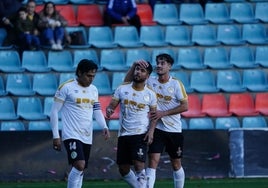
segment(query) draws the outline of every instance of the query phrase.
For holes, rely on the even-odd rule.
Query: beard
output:
[[[145,81],[147,79],[140,79],[140,77],[138,76],[134,76],[133,81],[137,83],[141,83]]]

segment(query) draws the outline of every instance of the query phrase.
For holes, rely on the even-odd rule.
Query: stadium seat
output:
[[[156,26],[141,26],[140,35],[140,42],[145,43],[143,44],[149,47],[163,47],[169,45],[167,44],[169,43],[165,42],[165,38],[163,29],[159,26],[158,25]]]
[[[5,83],[2,76],[0,76],[0,96],[5,96],[9,93],[6,91],[6,89]]]
[[[98,5],[96,4],[92,4],[90,5],[78,5],[77,8],[77,21],[84,26],[90,27],[93,26],[101,26],[105,23],[103,23],[102,13]]]
[[[192,130],[213,130],[214,128],[214,124],[211,118],[207,117],[203,117],[199,118],[191,118],[189,121],[189,129]]]
[[[267,13],[268,6],[268,2],[256,2],[255,7],[255,18],[261,21],[262,22],[267,23],[268,21],[268,11]]]
[[[151,53],[146,49],[142,48],[139,48],[135,49],[128,49],[126,52],[126,65],[127,67],[131,67],[133,63],[137,60],[142,59],[150,62],[151,60]]]
[[[114,43],[114,37],[113,32],[111,28],[107,26],[103,26],[99,27],[90,27],[88,32],[89,34],[88,43],[93,46],[97,48],[114,48],[118,46],[116,45],[118,44]]]
[[[179,65],[184,68],[187,69],[193,70],[198,69],[205,69],[206,67],[203,62],[201,53],[198,48],[179,48],[178,51],[177,56],[178,54],[177,62],[178,60],[178,65]]]
[[[216,93],[218,94],[204,94],[202,100],[202,113],[204,113],[212,117],[218,117],[227,116],[231,116],[231,113],[228,112],[228,103],[226,99],[224,94],[220,94]]]
[[[191,74],[190,83],[190,87],[193,89],[197,92],[204,93],[214,93],[219,91],[219,90],[216,86],[216,79],[213,72],[212,72],[208,70],[203,70],[205,71],[199,70],[201,71],[192,71]]]
[[[50,117],[51,109],[52,105],[54,101],[54,97],[45,97],[44,100],[44,115],[45,115],[49,118]]]
[[[204,65],[205,65],[210,68],[215,69],[228,69],[233,68],[233,66],[229,61],[229,55],[227,49],[223,47],[216,47],[212,48],[205,48],[204,51]]]
[[[206,25],[193,25],[192,30],[192,42],[201,46],[213,46],[221,44],[217,40],[216,30],[214,26]]]
[[[43,3],[50,2],[54,2],[52,3],[56,4],[56,8],[58,6],[62,6],[64,4],[68,4],[69,2],[69,0],[43,0]]]
[[[256,46],[255,51],[255,64],[258,64],[263,67],[268,68],[268,47],[266,46]]]
[[[60,73],[59,78],[59,85],[60,85],[65,82],[71,79],[74,79],[75,77],[75,73]]]
[[[17,51],[13,50],[0,50],[0,71],[2,71],[8,73],[15,73],[24,72],[25,70],[26,69],[22,68],[21,61],[20,57]]]
[[[240,46],[238,47],[231,47],[230,52],[230,63],[238,68],[254,68],[259,66],[259,65],[255,63],[254,54],[253,50],[251,47],[245,46]]]
[[[240,128],[240,123],[238,118],[236,117],[218,117],[217,119],[216,117],[215,124],[215,129],[225,129],[236,128]]]
[[[227,25],[218,25],[217,34],[217,41],[220,41],[222,44],[227,45],[241,45],[246,43],[247,42],[242,39],[242,33],[240,27],[234,24],[231,24]]]
[[[111,84],[108,74],[104,72],[98,72],[95,77],[92,84],[96,86],[99,92],[99,95],[111,95],[113,92],[111,86]]]
[[[137,4],[137,13],[139,16],[141,21],[141,25],[145,25],[150,26],[158,24],[154,21],[153,20],[153,12],[149,4],[145,3],[146,4],[141,3],[143,4]]]
[[[184,130],[188,129],[188,124],[186,120],[182,118],[181,117],[182,129]]]
[[[113,131],[116,130],[118,131],[120,128],[120,124],[118,119],[111,119],[113,120],[108,120],[108,124],[109,130]]]
[[[253,5],[251,3],[247,2],[234,2],[230,4],[230,18],[241,24],[254,23],[255,23],[259,20],[255,19],[255,17],[253,7]]]
[[[65,50],[61,51],[49,51],[48,54],[48,67],[49,67],[53,70],[57,72],[71,72],[75,71],[75,69],[73,65],[73,60],[71,52],[68,50]]]
[[[23,51],[22,58],[22,66],[25,70],[36,73],[41,72],[47,72],[51,71],[47,64],[47,59],[44,51]]]
[[[89,59],[94,61],[98,66],[98,71],[102,71],[103,69],[104,68],[100,66],[99,58],[97,54],[96,50],[92,49],[82,50],[78,50],[78,49],[73,51],[73,57],[74,61],[73,59],[74,67],[76,68],[79,62],[83,59]]]
[[[35,73],[33,76],[33,91],[34,91],[38,94],[42,96],[51,96],[55,95],[55,93],[58,87],[58,81],[56,75],[53,73]]]
[[[4,28],[0,28],[0,50],[5,50],[10,49],[14,46],[12,45],[5,45],[5,40],[7,36],[7,33],[5,29]]]
[[[266,115],[267,117],[268,113],[268,94],[267,92],[265,93],[256,93],[255,98],[255,110],[262,114],[262,115]]]
[[[81,33],[82,35],[82,40],[78,43],[82,43],[80,44],[68,44],[69,49],[70,48],[79,49],[87,48],[86,49],[90,47],[90,44],[87,43],[87,39],[88,39],[85,27],[81,26],[76,26],[78,27],[67,27],[65,28],[67,32],[68,32],[71,37],[72,35],[72,33]]]
[[[188,95],[188,111],[187,111],[180,114],[184,117],[190,118],[188,117],[203,117],[207,115],[204,112],[203,114],[201,110],[202,108],[202,104],[201,100],[197,94],[192,94]]]
[[[246,87],[249,91],[254,92],[263,92],[268,91],[267,72],[262,69],[244,69],[243,72],[243,83],[244,87]]]
[[[191,89],[189,75],[187,72],[183,71],[172,71],[171,70],[170,75],[173,77],[181,81],[182,82],[187,93],[193,93],[194,91],[192,87]]]
[[[69,0],[69,2],[75,5],[86,4],[94,4],[95,1],[93,0]]]
[[[14,120],[18,119],[18,117],[16,113],[16,109],[15,104],[11,97],[1,97],[0,100],[0,106],[1,104],[0,113],[0,120]]]
[[[6,85],[6,90],[9,94],[17,96],[31,96],[35,95],[35,93],[32,88],[32,79],[30,75],[28,74],[18,73],[16,74],[7,74]]]
[[[114,29],[114,42],[120,46],[124,48],[129,48],[133,47],[136,48],[141,47],[144,45],[140,41],[139,35],[137,30],[136,27],[132,26],[116,26]]]
[[[256,116],[252,117],[243,117],[242,122],[242,128],[267,128],[267,123],[265,117],[261,116]]]
[[[48,117],[43,113],[43,106],[40,98],[38,97],[18,97],[17,110],[17,115],[21,118],[25,120],[44,120]]]
[[[112,96],[107,95],[105,96],[101,96],[100,95],[99,100],[101,104],[101,108],[104,115],[106,114],[106,107],[109,105],[112,98]],[[115,110],[113,114],[110,118],[111,119],[117,119],[118,121],[119,117],[120,111],[120,106],[118,106]]]
[[[67,22],[67,26],[71,26],[69,27],[75,26],[79,26],[79,23],[76,18],[76,13],[74,8],[73,5],[69,4],[67,6],[68,1],[67,0],[63,2],[65,2],[66,5],[56,5],[56,10],[64,17]],[[64,0],[57,0],[59,1],[63,1]]]
[[[172,66],[173,69],[179,69],[180,67],[177,62],[176,60],[176,56],[175,51],[171,48],[153,48],[151,51],[151,59],[150,61],[153,67],[157,66],[156,65],[156,57],[160,54],[164,54],[162,53],[169,54],[174,60],[174,64]]]
[[[181,21],[187,24],[192,25],[201,24],[205,24],[209,22],[205,19],[205,17],[204,12],[202,6],[198,3],[182,3],[180,6],[180,11],[179,9],[180,15],[180,21]]]
[[[125,59],[125,55],[124,51],[117,49],[102,49],[100,53],[100,65],[105,69],[111,71],[120,71],[127,70],[128,68],[126,65]]]
[[[126,75],[126,72],[113,72],[112,75],[112,89],[114,92],[116,88],[124,82],[124,79]]]
[[[205,19],[209,21],[214,24],[228,24],[233,22],[234,21],[230,19],[230,16],[229,9],[226,3],[206,3],[205,8]]]
[[[181,20],[180,22],[179,17],[178,10],[176,4],[172,3],[164,4],[157,3],[156,5],[155,3],[153,14],[153,20],[157,22],[158,24],[165,25],[176,25],[181,24]]]
[[[1,124],[1,131],[24,131],[26,130],[25,127],[24,123],[21,121],[3,121]]]
[[[51,131],[51,129],[50,122],[48,121],[29,121],[28,126],[28,130],[31,131]]]
[[[233,69],[231,70],[218,70],[217,73],[217,88],[221,89],[221,91],[226,92],[245,92],[246,90],[242,83],[242,79],[239,71]]]
[[[231,94],[230,93],[229,100],[229,112],[232,113],[237,116],[255,116],[259,114],[255,109],[254,101],[253,96],[249,93],[235,93]]]
[[[187,26],[179,25],[173,26],[175,25],[168,25],[166,26],[165,35],[165,41],[174,46],[192,46],[193,44],[193,42],[191,40],[191,32]]]
[[[259,24],[244,24],[242,28],[242,36],[243,40],[244,40],[251,44],[255,45],[259,45],[268,44],[268,41],[266,32],[266,28],[263,24],[257,23]]]

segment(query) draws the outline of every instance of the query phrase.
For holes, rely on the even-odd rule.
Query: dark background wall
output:
[[[52,150],[52,135],[50,131],[18,131],[14,132],[0,132],[0,162],[0,181],[29,180],[61,180],[65,178],[65,173],[69,171],[70,167],[68,165],[65,150],[59,152]],[[186,177],[228,177],[229,165],[229,155],[228,142],[229,138],[228,131],[222,131],[206,130],[202,131],[184,130],[185,143],[183,165],[186,173]],[[108,141],[104,141],[101,132],[96,131],[94,134],[94,143],[92,149],[89,166],[85,174],[85,179],[118,179],[120,178],[115,161],[116,154],[117,132],[113,131],[111,137]],[[164,153],[161,158],[161,161],[157,173],[157,178],[172,178],[172,173],[168,156]]]

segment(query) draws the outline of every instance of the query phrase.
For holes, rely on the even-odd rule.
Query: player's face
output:
[[[90,70],[90,71],[83,73],[78,73],[78,81],[80,85],[84,87],[88,87],[92,82],[93,81],[96,74],[96,70]]]
[[[166,74],[170,71],[171,67],[171,64],[166,61],[166,59],[162,58],[164,59],[159,58],[161,59],[157,59],[156,66],[156,72],[158,75],[162,75]]]
[[[134,70],[134,76],[133,81],[136,82],[144,82],[148,77],[148,73],[146,69],[141,67],[138,65],[137,65]]]

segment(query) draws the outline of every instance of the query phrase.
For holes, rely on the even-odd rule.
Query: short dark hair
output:
[[[83,59],[78,63],[76,71],[76,76],[78,76],[78,72],[80,72],[82,74],[91,70],[96,70],[98,69],[98,65],[96,63],[95,64],[93,60]]]
[[[18,11],[17,10],[18,14],[20,12],[26,12],[27,14],[27,10],[26,7],[20,7]]]
[[[173,65],[174,61],[174,60],[169,54],[163,53],[156,56],[156,61],[161,58],[162,60],[162,58],[166,60],[166,61],[172,65]]]
[[[146,68],[147,72],[148,70],[149,75],[152,73],[153,69],[153,67],[149,61],[147,61],[148,65]]]

